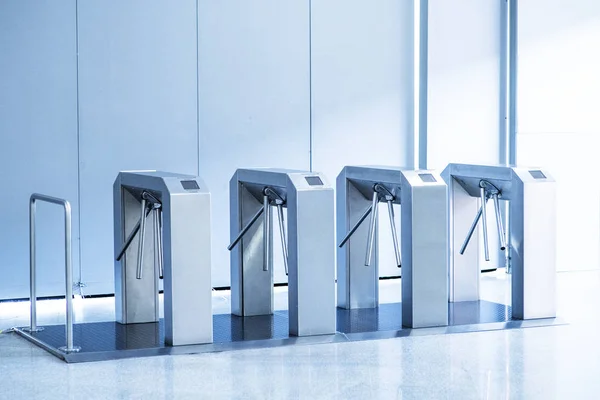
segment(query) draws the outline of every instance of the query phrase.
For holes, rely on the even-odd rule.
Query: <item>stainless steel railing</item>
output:
[[[65,272],[66,304],[66,346],[58,349],[67,353],[74,352],[78,352],[81,348],[73,345],[73,322],[72,263],[72,254],[71,243],[72,239],[71,222],[71,208],[70,203],[66,200],[61,199],[41,194],[35,193],[31,195],[29,204],[30,234],[30,321],[29,332],[35,332],[44,329],[37,327],[37,313],[36,304],[37,300],[36,291],[36,249],[35,230],[36,202],[40,201],[59,205],[64,208],[65,218]]]

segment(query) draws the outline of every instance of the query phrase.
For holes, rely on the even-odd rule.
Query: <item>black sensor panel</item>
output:
[[[183,189],[188,190],[199,190],[200,188],[197,182],[193,180],[183,180],[181,182]]]
[[[432,174],[422,173],[423,174],[418,174],[421,180],[426,183],[433,183],[438,182]]]
[[[322,186],[323,184],[322,180],[317,176],[307,176],[305,178],[307,182],[310,186]]]
[[[534,179],[545,179],[547,178],[541,170],[530,170],[529,172]]]

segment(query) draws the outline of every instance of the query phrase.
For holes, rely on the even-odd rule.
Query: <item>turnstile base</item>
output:
[[[558,325],[565,324],[559,318],[521,321],[510,319],[510,306],[484,301],[449,303],[450,326],[415,329],[401,328],[401,303],[383,304],[373,309],[337,310],[337,333],[329,335],[298,337],[288,335],[288,311],[276,311],[273,315],[248,317],[240,317],[228,314],[213,315],[214,342],[210,344],[177,346],[166,346],[164,342],[164,325],[162,320],[157,323],[123,325],[115,322],[82,323],[74,326],[74,344],[82,348],[78,353],[63,353],[57,349],[65,345],[65,332],[64,325],[45,326],[43,331],[27,332],[19,327],[15,332],[67,362],[72,363],[98,361],[137,357],[202,353],[296,345],[344,342],[410,336],[444,334]]]

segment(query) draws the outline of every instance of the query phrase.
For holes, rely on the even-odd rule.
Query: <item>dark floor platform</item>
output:
[[[188,354],[225,351],[241,349],[272,347],[287,345],[313,344],[378,339],[407,336],[443,334],[554,325],[564,324],[558,318],[550,319],[519,321],[510,319],[511,311],[510,306],[484,301],[449,303],[450,325],[443,327],[412,329],[401,328],[401,303],[383,304],[374,309],[337,310],[337,334],[303,337],[288,336],[288,312],[283,310],[267,316],[241,317],[228,314],[213,315],[214,344],[165,347],[163,321],[156,323],[122,325],[115,322],[83,323],[74,325],[74,345],[81,347],[81,352],[66,354],[57,349],[65,344],[65,332],[64,325],[45,326],[43,331],[30,333],[18,328],[17,333],[60,358],[68,362],[85,362],[124,358],[174,354]]]

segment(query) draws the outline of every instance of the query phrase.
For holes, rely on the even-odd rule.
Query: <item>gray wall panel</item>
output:
[[[73,207],[73,233],[74,279],[78,278],[77,240],[78,239],[76,89],[75,0],[49,1],[15,1],[0,1],[0,180],[3,190],[0,213],[0,299],[29,297],[28,200],[33,191],[68,199]],[[64,294],[64,273],[63,214],[59,206],[40,204],[38,208],[38,295],[43,296]]]
[[[229,254],[226,248],[229,242],[229,180],[238,167],[272,167],[309,169],[310,133],[309,36],[309,0],[289,0],[221,1],[199,0],[199,26],[200,160],[200,172],[212,192],[213,226],[213,286],[229,286]],[[286,281],[278,238],[275,234],[274,253],[275,281]]]
[[[83,281],[89,285],[88,293],[113,293],[112,184],[119,170],[136,169],[159,169],[182,173],[196,174],[198,166],[197,149],[196,4],[194,0],[176,1],[112,1],[80,2],[78,10],[79,30],[80,145],[82,261]]]
[[[383,165],[412,166],[413,142],[413,6],[412,1],[385,0],[377,1],[353,0],[325,0],[312,2],[312,83],[313,105],[313,169],[325,173],[333,183],[344,165],[378,164]],[[392,276],[400,274],[395,262],[387,211],[383,206],[385,212],[380,215],[380,276]]]

